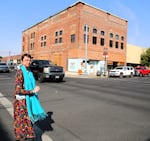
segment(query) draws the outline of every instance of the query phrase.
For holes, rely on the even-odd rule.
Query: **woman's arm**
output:
[[[23,74],[21,70],[17,70],[15,80],[15,93],[18,94],[26,95],[27,94],[31,94],[32,92],[33,91],[25,90],[24,87],[24,81]]]

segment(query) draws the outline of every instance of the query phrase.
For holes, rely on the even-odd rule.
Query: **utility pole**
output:
[[[87,67],[88,53],[88,25],[87,24],[85,25],[86,29],[85,40],[85,74],[87,74]]]
[[[108,56],[108,48],[104,48],[103,54],[104,60],[104,76],[106,76],[107,63],[106,62],[107,60],[106,59]]]
[[[7,63],[9,62],[10,65],[11,55],[11,51],[9,51],[9,61]]]

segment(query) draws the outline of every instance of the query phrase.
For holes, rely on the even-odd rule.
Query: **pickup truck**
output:
[[[142,66],[139,66],[135,67],[135,75],[138,76],[142,77],[143,76],[149,76],[150,78],[150,69],[146,68],[148,67]]]
[[[46,80],[50,80],[63,81],[63,79],[65,75],[63,67],[61,66],[54,65],[51,61],[47,60],[32,60],[30,67],[31,71],[32,71],[35,78],[37,80],[40,82],[44,82]]]

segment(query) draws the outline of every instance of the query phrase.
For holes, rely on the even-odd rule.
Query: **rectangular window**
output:
[[[58,32],[56,30],[55,35],[56,38],[58,36]]]
[[[93,42],[92,40],[93,44],[97,44],[97,37],[93,36]]]
[[[75,41],[75,34],[72,34],[71,37],[71,43],[74,43]]]
[[[116,41],[115,47],[118,48],[118,42]]]
[[[31,39],[34,38],[35,38],[35,32],[31,33]]]
[[[32,42],[30,45],[30,50],[32,50]]]
[[[34,50],[34,42],[30,44],[30,50]]]
[[[121,40],[124,41],[124,36],[121,36]]]
[[[59,43],[62,43],[62,37],[59,38]]]
[[[104,36],[105,34],[105,32],[103,31],[101,31],[101,35]]]
[[[63,31],[61,29],[59,32],[59,35],[62,35]]]
[[[110,33],[110,38],[113,38],[113,33]]]
[[[41,47],[46,47],[46,35],[42,35],[44,36],[41,36]]]
[[[100,41],[100,45],[103,46],[104,46],[104,38],[101,38]]]
[[[109,47],[113,47],[113,40],[110,40],[109,43]]]
[[[60,31],[56,31],[55,34],[55,44],[60,43],[62,43],[62,38],[63,30],[58,30]]]
[[[118,34],[115,36],[116,40],[120,39],[119,38],[119,35]]]
[[[43,47],[46,47],[46,41],[44,41],[44,43]]]
[[[86,25],[85,24],[84,29],[85,33],[87,29],[87,32],[89,32],[89,27]]]
[[[58,39],[56,37],[55,42],[56,45],[58,43]]]
[[[41,47],[43,47],[43,42],[41,42]]]
[[[97,29],[94,28],[93,31],[94,34],[97,34]]]
[[[124,45],[125,44],[121,43],[121,49],[124,49]]]
[[[35,43],[33,41],[32,46],[33,51],[34,49]]]
[[[44,38],[45,41],[46,39],[46,35],[42,38]]]

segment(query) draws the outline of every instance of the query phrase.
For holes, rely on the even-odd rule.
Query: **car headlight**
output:
[[[49,67],[46,67],[43,69],[44,73],[49,73]]]

